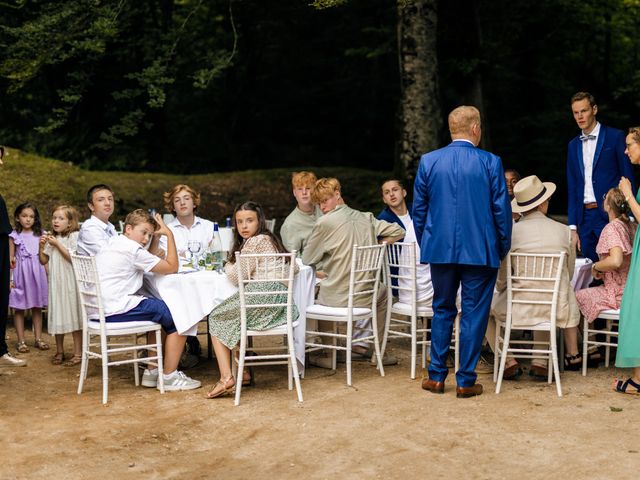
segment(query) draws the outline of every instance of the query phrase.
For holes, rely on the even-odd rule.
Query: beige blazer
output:
[[[556,322],[558,327],[563,328],[572,327],[578,325],[580,316],[575,294],[570,282],[573,275],[575,262],[575,250],[571,246],[571,233],[569,227],[546,217],[542,212],[534,212],[523,217],[513,227],[512,235],[511,252],[530,253],[553,253],[566,252],[565,267],[561,275]],[[513,304],[513,325],[528,326],[549,321],[549,307],[542,305],[531,305]],[[497,292],[494,296],[491,314],[496,318],[503,321],[506,317],[506,304],[507,300],[506,283],[506,258],[501,264],[496,285]],[[527,294],[529,299],[536,298],[535,294]],[[539,297],[546,300],[550,297]],[[548,281],[545,286],[548,289]]]

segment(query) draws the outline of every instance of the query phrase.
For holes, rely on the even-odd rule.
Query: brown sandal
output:
[[[35,339],[34,344],[35,347],[43,351],[45,350],[49,350],[50,346],[41,339]]]
[[[232,376],[227,379],[218,381],[208,393],[207,392],[206,398],[212,399],[221,397],[227,395],[229,395],[235,392],[235,380]],[[228,387],[228,383],[233,380],[233,384]]]
[[[65,367],[69,367],[79,365],[82,361],[82,356],[80,355],[75,355],[63,364]]]
[[[65,358],[64,353],[62,352],[57,352],[53,357],[51,363],[54,365],[60,365],[64,362]]]
[[[17,343],[16,348],[17,352],[22,353],[29,353],[30,351],[29,347],[28,347],[24,341],[22,341]]]

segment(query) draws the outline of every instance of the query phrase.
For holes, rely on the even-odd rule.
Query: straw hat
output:
[[[535,208],[543,203],[552,196],[556,189],[556,185],[551,182],[542,182],[535,174],[524,178],[517,182],[513,189],[514,198],[511,203],[513,213],[521,213],[526,212]]]

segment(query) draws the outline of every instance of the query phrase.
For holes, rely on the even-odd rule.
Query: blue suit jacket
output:
[[[499,267],[501,259],[507,254],[510,248],[512,222],[510,205],[501,160],[495,155],[480,149],[465,141],[454,141],[448,146],[422,156],[415,181],[412,216],[416,237],[421,243],[421,263],[448,263]]]
[[[621,177],[625,175],[631,182],[634,193],[636,189],[635,176],[630,161],[624,153],[625,147],[625,134],[621,131],[601,124],[595,151],[592,172],[592,181],[596,200],[603,220],[608,222],[608,217],[602,207],[603,197],[610,188],[617,186]],[[568,204],[568,224],[579,226],[582,222],[583,217],[584,189],[585,184],[582,145],[581,139],[577,136],[568,143],[567,164]]]

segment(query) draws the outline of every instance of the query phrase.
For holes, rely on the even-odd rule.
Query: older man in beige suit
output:
[[[323,214],[317,221],[307,241],[302,260],[306,265],[316,265],[321,262],[324,273],[316,303],[332,307],[346,307],[348,303],[349,284],[352,250],[354,244],[361,246],[378,244],[378,239],[391,243],[404,237],[406,231],[396,224],[376,219],[372,213],[357,211],[347,206],[342,199],[340,182],[334,178],[322,178],[316,182],[314,194],[315,201],[319,204]],[[377,319],[383,319],[377,322],[379,338],[382,338],[385,323],[386,305],[386,289],[380,289],[378,293]],[[372,351],[354,341],[351,352],[369,359]],[[323,358],[310,358],[312,364],[326,368],[331,364],[327,356]],[[385,354],[382,362],[386,365],[394,364],[398,361],[390,355]],[[357,306],[366,306],[367,300],[363,297],[359,297]]]
[[[546,216],[550,198],[556,190],[555,184],[548,182],[541,182],[536,175],[524,178],[517,183],[513,189],[515,197],[512,201],[512,212],[522,214],[521,220],[513,226],[511,248],[512,253],[554,253],[565,252],[568,256],[562,273],[558,300],[556,324],[560,328],[565,329],[565,344],[567,353],[564,364],[570,368],[573,364],[580,365],[581,360],[578,360],[577,331],[580,315],[574,291],[570,282],[573,274],[575,261],[575,251],[571,243],[571,232],[568,226],[555,221]],[[548,321],[549,307],[541,305],[537,308],[527,305],[514,304],[513,309],[513,321],[516,326],[531,326]],[[501,264],[496,285],[497,292],[494,296],[491,313],[494,320],[505,321],[507,304],[506,279],[506,260]],[[547,381],[547,364],[541,359],[533,359],[530,373],[537,379]],[[514,358],[508,358],[503,379],[517,379],[523,372]],[[489,321],[486,337],[489,344],[493,349],[495,338],[495,321]],[[548,332],[534,331],[534,340],[548,341]]]

